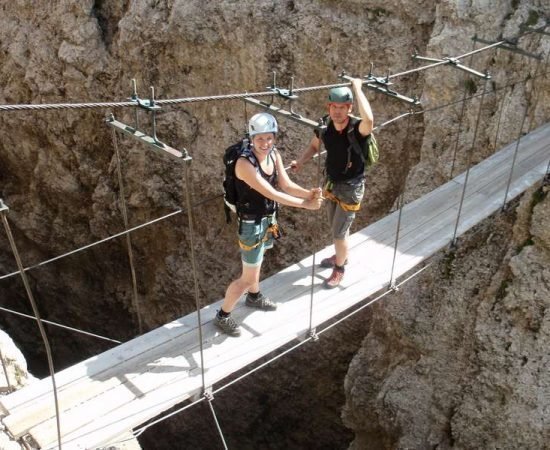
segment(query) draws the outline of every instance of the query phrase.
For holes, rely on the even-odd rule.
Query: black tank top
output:
[[[336,130],[332,121],[327,128],[324,137],[324,144],[327,151],[326,162],[326,170],[329,177],[334,181],[341,181],[353,179],[363,175],[365,169],[362,157],[353,149],[351,144],[347,135],[348,127],[353,127],[353,131],[360,146],[363,147],[367,145],[367,137],[361,135],[358,130],[360,121],[350,117],[350,121],[345,129],[340,132]],[[314,133],[319,137],[317,129]]]
[[[236,206],[238,215],[254,216],[258,218],[272,214],[277,210],[277,202],[267,198],[251,187],[245,182],[236,177],[237,201]],[[266,180],[271,186],[276,187],[278,182],[276,161],[275,160],[275,148],[270,152],[268,158],[274,163],[274,169],[271,175],[266,174],[262,169],[253,152],[249,147],[243,151],[240,157],[246,159],[253,164],[260,174],[262,178]]]

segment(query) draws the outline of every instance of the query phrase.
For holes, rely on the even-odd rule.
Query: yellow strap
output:
[[[329,191],[324,190],[323,194],[324,198],[335,202],[345,211],[359,211],[360,209],[360,203],[352,204],[345,203],[340,200]]]
[[[248,251],[252,250],[259,246],[261,244],[269,239],[268,233],[270,233],[276,237],[278,236],[279,230],[278,224],[273,224],[269,226],[263,239],[257,243],[252,246],[251,246],[244,244],[240,239],[239,241],[239,245],[243,250]]]

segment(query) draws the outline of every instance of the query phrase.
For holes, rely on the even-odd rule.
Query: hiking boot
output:
[[[266,311],[273,311],[277,309],[277,304],[269,299],[269,298],[265,296],[260,292],[255,300],[249,293],[247,294],[245,304],[250,307],[257,308]]]
[[[336,268],[334,268],[332,273],[330,277],[329,278],[325,280],[323,284],[325,288],[330,289],[336,288],[341,282],[344,276],[344,271]]]
[[[320,267],[327,268],[332,268],[335,266],[336,260],[336,255],[332,255],[331,257],[323,259],[320,263]],[[345,266],[348,262],[347,258],[344,263]]]
[[[236,337],[240,336],[241,332],[239,326],[236,322],[231,315],[221,318],[217,313],[214,321],[215,325],[222,330],[225,334]]]

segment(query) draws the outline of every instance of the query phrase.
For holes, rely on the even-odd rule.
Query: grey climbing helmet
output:
[[[249,121],[249,136],[252,137],[255,135],[265,133],[277,133],[278,129],[277,122],[275,118],[271,115],[267,113],[258,113],[251,117]]]
[[[350,88],[346,87],[338,87],[330,89],[328,97],[329,102],[334,103],[353,103],[353,94]]]

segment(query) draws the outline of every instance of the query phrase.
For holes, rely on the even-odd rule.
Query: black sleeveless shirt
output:
[[[267,198],[251,187],[245,182],[236,177],[235,179],[237,194],[237,201],[236,205],[238,215],[254,216],[258,218],[273,214],[277,208],[277,202]],[[244,158],[251,162],[264,180],[265,179],[271,186],[276,187],[278,182],[275,149],[274,147],[267,156],[274,165],[274,169],[271,175],[266,174],[262,169],[251,148],[249,147],[244,150],[239,158]]]
[[[340,132],[336,130],[332,121],[330,121],[323,138],[325,147],[327,151],[326,164],[326,172],[330,179],[334,181],[341,181],[353,179],[363,175],[365,169],[363,159],[353,148],[347,136],[348,128],[353,126],[353,131],[360,146],[362,147],[367,145],[368,136],[362,136],[358,129],[360,121],[355,118],[350,117],[347,127]],[[319,132],[315,129],[315,133],[319,138]]]

